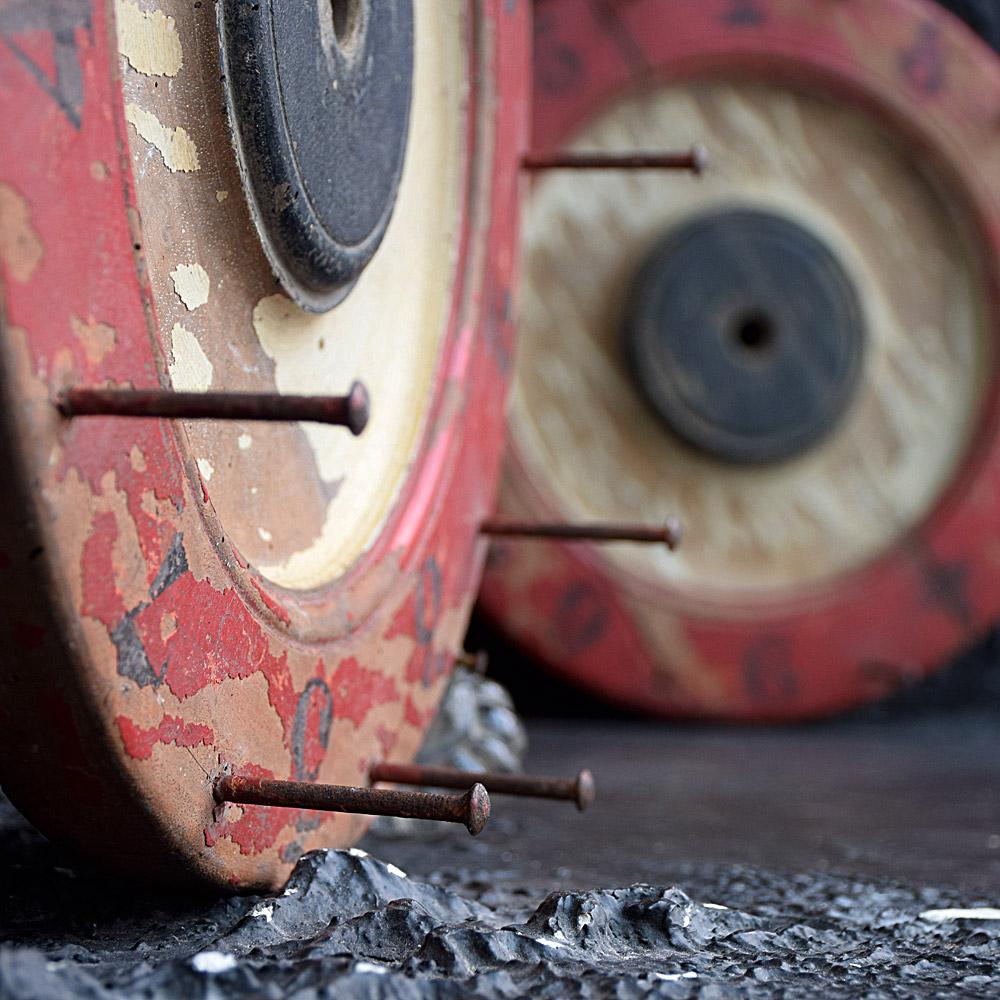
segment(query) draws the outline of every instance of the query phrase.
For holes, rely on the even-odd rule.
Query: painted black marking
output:
[[[57,105],[74,127],[79,129],[82,121],[83,95],[83,77],[75,36],[76,30],[81,27],[89,31],[91,27],[90,4],[85,0],[9,0],[0,6],[0,35],[4,44],[40,87]],[[56,78],[54,83],[45,72],[12,37],[45,30],[53,35]]]
[[[441,609],[442,601],[442,577],[440,568],[435,558],[431,556],[426,561],[419,578],[415,594],[415,627],[417,641],[422,645],[427,645],[432,641],[433,635]]]
[[[932,96],[943,91],[946,81],[946,67],[937,25],[930,22],[924,22],[918,27],[917,34],[912,46],[900,55],[900,70],[909,83],[918,91],[927,96]]]
[[[789,636],[778,634],[765,634],[749,646],[744,654],[743,673],[745,691],[751,699],[762,704],[779,703],[794,698],[798,692],[798,682],[792,658],[792,644]]]
[[[166,673],[167,661],[163,665],[159,673],[153,668],[144,645],[135,624],[135,618],[148,604],[143,602],[125,616],[110,634],[117,651],[117,672],[121,676],[130,678],[141,687],[151,686],[158,687]]]
[[[501,373],[505,376],[509,375],[513,365],[513,329],[511,323],[512,309],[510,288],[502,288],[491,293],[490,297],[491,305],[487,313],[485,328],[485,334]]]
[[[762,8],[757,0],[730,0],[728,8],[723,17],[724,22],[732,26],[743,27],[754,27],[763,24],[767,18],[766,12]]]
[[[172,540],[166,556],[149,590],[149,596],[151,601],[156,599],[174,582],[189,569],[183,542],[183,536],[182,532],[177,532]]]
[[[131,678],[141,687],[151,685],[156,688],[163,681],[169,665],[169,659],[165,660],[158,671],[153,667],[134,620],[172,584],[189,569],[183,544],[183,533],[177,532],[174,536],[159,570],[149,590],[149,600],[141,602],[127,613],[112,632],[111,637],[117,651],[117,671],[119,675]]]
[[[585,652],[603,637],[609,624],[609,613],[603,600],[589,584],[577,581],[568,587],[560,597],[552,622],[553,641],[563,648],[572,656]]]
[[[634,76],[642,75],[649,70],[649,65],[641,46],[626,23],[622,19],[617,5],[609,0],[591,0],[591,7],[594,17],[605,30],[628,66],[630,73]]]
[[[945,563],[928,555],[922,568],[926,587],[929,597],[947,611],[962,628],[967,630],[972,628],[975,618],[968,592],[968,567],[960,563]]]
[[[563,93],[580,84],[585,72],[582,58],[576,50],[556,37],[556,23],[551,14],[543,9],[537,9],[534,18],[534,33],[535,63],[534,84],[543,92],[551,94]]]
[[[295,780],[313,781],[318,777],[319,764],[312,768],[307,768],[305,762],[307,746],[309,711],[313,701],[313,693],[318,691],[322,700],[319,719],[318,734],[319,743],[325,753],[328,746],[333,714],[333,697],[323,678],[313,677],[305,686],[299,698],[294,719],[291,738]]]

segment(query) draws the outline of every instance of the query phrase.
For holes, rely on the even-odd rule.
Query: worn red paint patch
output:
[[[115,718],[126,751],[132,758],[143,760],[150,758],[156,744],[171,744],[181,747],[192,747],[200,745],[209,745],[215,740],[213,730],[205,725],[194,723],[185,723],[182,719],[166,714],[157,726],[146,728],[140,727],[126,716],[120,715]]]
[[[376,731],[376,735],[381,751],[381,758],[388,761],[398,739],[398,734],[391,729],[385,726],[379,726]]]
[[[421,711],[416,705],[412,699],[412,697],[408,695],[406,700],[404,712],[404,719],[405,723],[417,729],[421,729],[428,725],[436,713],[436,706],[432,707],[426,711]]]
[[[110,629],[116,626],[126,611],[121,595],[116,584],[116,576],[112,558],[113,546],[118,534],[117,520],[113,513],[105,512],[94,517],[92,530],[83,547],[82,569],[84,598],[81,610],[83,614],[96,619]]]
[[[394,678],[363,667],[354,656],[341,661],[329,680],[329,686],[333,699],[335,716],[348,719],[356,726],[360,726],[373,707],[399,701],[399,693]]]

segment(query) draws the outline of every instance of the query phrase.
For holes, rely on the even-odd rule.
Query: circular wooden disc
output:
[[[92,1],[2,13],[0,114],[10,151],[0,166],[0,257],[3,279],[0,463],[8,490],[0,527],[0,585],[7,656],[0,678],[0,783],[43,831],[145,876],[254,888],[277,884],[304,849],[353,843],[368,823],[364,817],[213,804],[212,784],[221,772],[365,786],[371,761],[409,758],[420,744],[463,634],[483,555],[476,528],[492,502],[503,430],[502,407],[510,363],[509,304],[524,96],[527,5],[499,2],[418,4],[411,131],[396,207],[383,243],[343,303],[325,315],[304,314],[285,297],[266,264],[244,197],[224,108],[214,4]],[[337,427],[58,417],[52,395],[70,385],[103,385],[320,394],[343,393],[355,377],[366,381],[372,398],[372,424],[358,440]]]
[[[511,440],[501,502],[502,513],[522,517],[650,521],[676,514],[685,526],[685,543],[676,555],[658,548],[496,545],[485,585],[484,606],[511,634],[559,671],[609,697],[649,712],[738,719],[793,718],[830,712],[883,694],[938,665],[985,630],[1000,610],[994,504],[998,229],[1000,201],[989,181],[1000,163],[996,112],[1000,67],[993,53],[940,7],[920,0],[851,0],[831,5],[772,0],[616,4],[584,15],[571,1],[543,0],[536,11],[534,146],[613,150],[708,147],[711,168],[703,179],[657,173],[547,174],[534,184],[525,222],[520,356],[509,421]],[[867,333],[858,385],[831,432],[800,454],[782,462],[733,464],[692,447],[665,427],[638,390],[622,344],[622,320],[634,278],[658,243],[694,220],[743,210],[787,218],[832,250],[857,293]]]

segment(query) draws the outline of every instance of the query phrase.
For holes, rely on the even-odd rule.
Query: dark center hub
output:
[[[227,94],[236,148],[254,221],[271,264],[289,295],[304,308],[319,312],[330,308],[343,298],[373,255],[385,232],[394,205],[405,154],[412,91],[414,26],[412,0],[259,0],[221,0],[218,16]]]
[[[666,426],[690,444],[718,458],[732,462],[755,463],[785,460],[803,452],[832,430],[848,406],[859,379],[866,337],[862,312],[855,289],[836,258],[819,239],[793,221],[761,210],[727,210],[701,217],[672,232],[654,248],[637,275],[626,307],[625,334],[629,364],[642,392]]]

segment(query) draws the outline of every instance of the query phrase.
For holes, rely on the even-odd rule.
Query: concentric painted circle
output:
[[[993,485],[998,197],[987,180],[1000,158],[992,107],[1000,88],[1000,65],[984,45],[939,7],[921,0],[850,0],[832,5],[774,0],[612,4],[585,14],[564,0],[542,0],[536,13],[535,146],[614,150],[708,147],[712,169],[701,179],[645,172],[545,175],[533,187],[525,222],[520,356],[509,422],[511,438],[501,511],[527,517],[653,521],[676,514],[685,525],[685,544],[677,555],[655,548],[495,546],[483,605],[513,635],[557,670],[608,696],[646,711],[730,718],[784,718],[825,713],[880,695],[934,667],[986,629],[1000,607],[994,564]],[[638,387],[621,330],[637,286],[658,250],[709,220],[733,215],[781,219],[833,256],[845,289],[827,302],[827,320],[856,295],[858,345],[828,356],[828,381],[785,429],[796,444],[753,462],[700,441]],[[795,314],[797,290],[817,299],[805,275],[775,291],[769,270],[756,281],[770,308],[752,305],[749,278],[729,280],[742,311],[712,321],[752,340],[774,335],[778,307]],[[658,378],[682,382],[689,411],[701,388],[677,356]],[[657,304],[660,320],[679,304],[675,293]],[[825,413],[820,398],[833,387],[837,402]]]

